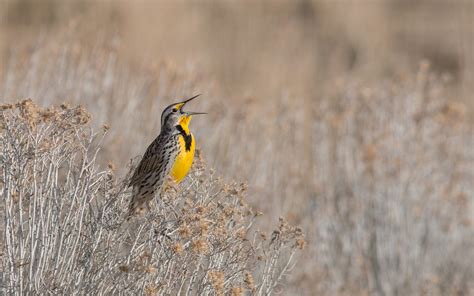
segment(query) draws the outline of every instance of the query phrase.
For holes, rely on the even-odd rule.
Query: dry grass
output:
[[[286,284],[286,291],[302,294],[315,290],[322,294],[408,294],[427,293],[431,295],[469,294],[474,272],[468,258],[473,255],[472,199],[473,193],[473,130],[465,121],[466,110],[462,104],[446,100],[445,78],[430,73],[429,65],[424,63],[417,74],[384,81],[372,87],[362,87],[351,81],[340,81],[331,96],[305,109],[295,104],[293,98],[283,96],[272,105],[260,106],[251,99],[238,108],[228,109],[208,91],[196,110],[212,111],[209,117],[194,121],[193,127],[205,159],[220,172],[228,176],[249,176],[251,201],[267,214],[259,225],[269,231],[275,218],[282,214],[308,231],[309,246],[300,264]],[[66,48],[53,56],[48,49],[39,48],[25,64],[12,64],[1,91],[8,97],[30,94],[48,104],[67,96],[74,103],[82,102],[92,110],[96,130],[107,129],[108,133],[93,159],[103,168],[108,164],[123,175],[127,172],[126,160],[138,155],[156,134],[159,124],[158,115],[163,104],[161,97],[176,98],[185,93],[195,93],[196,73],[174,73],[164,65],[148,71],[133,72],[114,60],[115,52],[98,46],[97,51],[84,55],[84,51],[73,52]],[[147,236],[137,241],[135,259],[112,258],[113,266],[139,271],[139,254],[145,250],[161,250],[161,245],[147,246],[153,238],[151,229],[167,229],[160,218],[174,215],[167,205],[159,204],[154,215],[147,217],[147,223],[135,226]],[[196,193],[216,190],[211,176],[202,183],[196,182],[198,166],[182,198],[170,199],[174,206],[194,214],[209,198]],[[200,239],[181,241],[179,235],[188,232],[176,221],[170,231],[177,236],[165,241],[177,255],[187,250],[207,253],[210,243]],[[240,288],[231,280],[222,286],[221,278],[231,275],[210,264],[209,275],[200,279],[217,290]],[[77,202],[100,199],[86,193],[86,189],[97,191],[108,182],[106,172],[95,172],[104,179],[93,183],[95,187],[80,187],[84,199],[71,199]],[[234,233],[248,228],[250,219],[235,225],[223,238],[234,240]],[[244,253],[242,262],[258,264],[257,257],[232,249],[232,254]],[[125,193],[113,193],[120,196],[111,213],[122,211]],[[21,154],[17,159],[19,169],[32,159]],[[29,132],[22,130],[12,134],[29,141]],[[114,244],[123,241],[123,232],[113,232]],[[192,220],[196,227],[208,227],[207,220]],[[71,174],[67,192],[71,193],[76,179]],[[190,237],[198,237],[197,232],[209,233],[204,229],[191,230]],[[82,145],[66,146],[75,149],[94,144],[91,140]],[[20,181],[25,182],[32,177],[17,175]],[[198,198],[188,204],[184,202],[188,196]],[[33,112],[33,118],[42,119],[42,113]],[[263,287],[261,279],[257,278],[254,286]],[[17,186],[23,190],[38,190],[33,187]],[[45,150],[58,158],[62,153]],[[168,283],[167,289],[175,289],[177,284]],[[104,281],[99,291],[108,291]],[[11,202],[9,216],[15,217]],[[63,289],[73,289],[69,281]],[[103,204],[98,203],[95,209],[99,212]],[[40,58],[47,55],[53,57],[47,60]],[[113,192],[117,185],[108,185]],[[219,221],[218,214],[210,220]],[[112,123],[102,128],[102,122]],[[268,273],[259,270],[260,277]],[[28,244],[35,245],[29,236]],[[75,155],[68,150],[65,155]]]
[[[258,295],[267,295],[276,289],[293,265],[295,251],[303,248],[304,242],[302,230],[290,226],[282,219],[273,233],[266,234],[253,230],[254,221],[259,214],[251,209],[245,201],[246,186],[235,184],[226,185],[204,167],[202,160],[198,160],[188,181],[182,189],[171,188],[164,194],[155,210],[129,222],[124,219],[131,194],[126,189],[129,174],[122,180],[116,179],[112,167],[102,171],[97,165],[96,160],[105,133],[94,134],[88,127],[89,116],[82,108],[54,107],[47,109],[38,108],[30,99],[13,105],[1,105],[2,226],[3,233],[2,254],[2,292],[6,294],[22,293],[87,294],[175,294],[224,295],[236,289]]]
[[[348,87],[341,95],[341,99],[335,107],[322,106],[319,113],[322,119],[314,121],[315,147],[314,159],[316,196],[311,216],[315,227],[309,236],[315,240],[314,257],[319,258],[320,274],[328,273],[332,283],[329,288],[321,283],[322,291],[333,293],[352,294],[356,291],[378,295],[415,295],[425,293],[429,295],[470,295],[473,290],[472,282],[474,270],[468,259],[473,257],[473,198],[474,157],[472,128],[464,123],[465,106],[445,100],[443,93],[443,83],[436,76],[429,73],[427,64],[423,64],[417,76],[402,81],[382,83],[374,88]]]
[[[198,93],[204,94],[189,109],[210,112],[207,117],[193,119],[192,126],[203,158],[216,174],[203,173],[207,182],[216,176],[248,181],[248,202],[266,214],[254,223],[271,234],[279,216],[304,229],[308,241],[301,260],[281,286],[286,295],[474,295],[474,271],[470,260],[474,255],[474,184],[474,135],[472,121],[473,34],[470,15],[472,4],[463,2],[447,7],[440,1],[420,1],[413,7],[405,1],[371,1],[362,8],[345,2],[302,1],[295,5],[284,2],[273,5],[262,3],[247,7],[230,4],[186,5],[97,5],[98,11],[84,10],[85,18],[105,29],[99,34],[91,31],[86,22],[76,19],[66,33],[52,24],[27,52],[16,46],[4,57],[0,83],[0,99],[11,102],[28,96],[44,107],[67,101],[72,105],[84,105],[92,114],[91,127],[99,131],[106,122],[108,130],[96,157],[97,171],[110,165],[115,171],[114,178],[126,179],[129,160],[139,155],[158,133],[161,109],[173,100]],[[248,262],[258,265],[252,273],[239,273],[239,284],[226,282],[229,273],[213,267],[206,271],[207,288],[235,295],[261,285],[264,272],[256,256]],[[198,166],[181,194],[190,194],[194,189]],[[190,241],[189,250],[207,250],[207,243]],[[187,254],[183,241],[171,246],[176,254]],[[63,16],[73,15],[73,6],[56,6]],[[170,208],[160,202],[153,213],[159,217]],[[141,262],[135,261],[121,269],[138,271]],[[152,215],[144,218],[156,227],[163,227]],[[156,284],[145,287],[149,293],[157,292]],[[427,56],[432,63],[418,62]],[[18,32],[16,26],[5,31]],[[178,208],[186,206],[181,198]],[[58,17],[56,24],[66,24]],[[117,28],[118,34],[108,34]],[[189,208],[198,209],[194,202]]]
[[[261,103],[286,92],[312,100],[318,100],[323,90],[331,87],[330,82],[341,76],[350,75],[365,79],[377,79],[382,75],[392,74],[401,68],[416,71],[419,59],[430,59],[433,71],[443,73],[447,72],[455,78],[451,86],[452,96],[463,100],[473,109],[472,97],[474,77],[474,26],[473,22],[474,4],[470,1],[457,1],[448,4],[441,0],[419,0],[415,1],[389,0],[334,1],[330,0],[258,1],[243,4],[238,1],[138,1],[69,1],[47,0],[39,2],[28,0],[5,0],[0,3],[0,67],[7,65],[11,46],[30,46],[40,35],[55,40],[66,27],[74,32],[72,39],[93,47],[104,31],[109,35],[117,34],[122,43],[118,50],[118,58],[133,65],[165,60],[180,69],[194,67],[204,74],[206,81],[214,80],[219,95],[237,102],[242,96],[256,95]]]

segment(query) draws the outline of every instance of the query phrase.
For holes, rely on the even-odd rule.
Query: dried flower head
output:
[[[255,281],[252,274],[250,272],[246,271],[244,277],[244,283],[245,283],[247,288],[254,292],[256,291],[255,285]]]
[[[183,223],[179,228],[178,232],[181,237],[184,238],[189,238],[191,235],[191,230],[189,226],[185,223]]]
[[[208,272],[209,281],[210,281],[217,295],[223,295],[224,293],[224,282],[225,278],[224,277],[224,273],[221,271],[216,270],[212,270]]]
[[[231,295],[234,296],[240,296],[244,294],[244,288],[242,287],[233,287],[231,291]]]
[[[173,249],[174,253],[179,254],[177,255],[181,255],[182,254],[184,250],[183,246],[179,243],[177,243],[173,245]]]
[[[104,123],[102,127],[104,132],[106,132],[110,129],[110,125],[108,123]]]
[[[116,170],[116,165],[111,161],[108,162],[108,167],[110,171],[115,172]]]
[[[209,246],[208,242],[204,239],[203,238],[199,238],[192,241],[192,250],[197,253],[200,254],[207,254],[209,251]]]
[[[303,250],[306,244],[306,242],[303,238],[300,238],[296,239],[296,245],[298,249]]]
[[[157,286],[153,285],[147,285],[145,288],[144,294],[147,296],[152,296],[159,295],[159,290]]]
[[[145,267],[144,271],[147,273],[156,273],[157,269],[151,265],[147,265],[149,266]]]
[[[199,232],[201,236],[206,236],[208,232],[209,228],[209,221],[201,218],[197,223],[197,227]]]

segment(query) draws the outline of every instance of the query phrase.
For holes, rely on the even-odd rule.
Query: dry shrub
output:
[[[42,110],[29,99],[19,103],[1,106],[1,142],[2,224],[3,240],[1,257],[2,271],[2,292],[6,294],[22,293],[87,294],[199,294],[210,295],[239,294],[249,291],[256,295],[266,295],[272,293],[288,271],[293,268],[295,254],[304,237],[301,230],[290,226],[282,220],[270,242],[252,227],[258,214],[245,201],[246,184],[224,184],[213,172],[206,169],[202,159],[198,159],[187,181],[181,187],[170,186],[152,211],[125,221],[125,214],[131,193],[126,186],[130,173],[123,180],[116,177],[112,168],[103,171],[97,163],[97,157],[106,129],[96,134],[88,127],[89,115],[82,107],[60,106]]]
[[[320,173],[316,174],[315,185],[318,189],[308,222],[316,226],[308,236],[313,241],[308,257],[318,258],[314,265],[313,282],[323,294],[331,295],[340,294],[347,295],[362,294],[385,295],[472,295],[474,271],[472,263],[474,244],[473,218],[474,174],[474,136],[472,128],[465,123],[463,105],[446,99],[443,80],[429,72],[429,64],[423,63],[417,76],[410,75],[398,80],[382,81],[374,87],[358,86],[348,82],[335,96],[338,100],[316,106],[317,118],[314,122],[314,166]]]
[[[172,100],[200,92],[205,94],[192,106],[198,111],[207,111],[210,115],[193,121],[192,129],[209,167],[215,167],[221,176],[249,180],[249,202],[266,213],[258,226],[273,229],[273,222],[280,216],[288,217],[290,222],[300,224],[308,233],[304,256],[288,283],[285,292],[300,295],[349,295],[366,294],[402,295],[425,294],[433,295],[472,294],[474,273],[467,259],[473,257],[473,180],[474,141],[473,130],[464,119],[469,113],[455,98],[444,78],[430,74],[428,64],[424,63],[418,74],[390,75],[371,82],[356,83],[364,77],[341,78],[333,84],[326,83],[320,86],[330,91],[299,97],[283,90],[284,95],[272,97],[238,96],[234,99],[218,97],[207,85],[213,78],[200,76],[198,71],[180,72],[166,63],[133,70],[119,61],[115,50],[99,44],[91,52],[70,42],[56,51],[41,47],[24,56],[17,54],[10,64],[0,88],[3,98],[34,97],[45,107],[66,99],[73,103],[84,104],[93,115],[93,128],[109,130],[96,160],[105,167],[108,163],[111,173],[126,174],[125,160],[138,155],[158,133],[161,108]],[[206,218],[196,219],[181,220],[170,236],[179,236],[180,240],[164,240],[174,255],[186,256],[208,256],[213,244],[202,235],[241,237],[247,230],[239,223],[233,228],[217,227]],[[225,287],[227,293],[231,288],[237,295],[240,289],[263,291],[259,274],[266,274],[264,264],[251,273],[244,272],[241,281]],[[199,212],[188,213],[202,217],[207,208],[191,199],[180,199],[170,189],[166,196],[171,204],[181,201],[182,210],[195,206]],[[124,271],[136,270],[136,260],[119,264]],[[226,217],[235,217],[233,206],[221,209]],[[258,235],[269,244],[278,233]],[[118,214],[124,205],[115,203],[117,210],[108,210],[107,215]],[[160,284],[146,285],[149,292],[158,291]],[[266,254],[256,254],[255,260],[270,260]],[[304,241],[298,240],[297,247],[304,248]],[[117,193],[118,198],[128,198],[127,194]],[[222,268],[213,266],[212,271],[221,272]],[[159,209],[173,209],[160,205]],[[203,178],[192,175],[193,180]],[[209,282],[209,290],[215,287]]]

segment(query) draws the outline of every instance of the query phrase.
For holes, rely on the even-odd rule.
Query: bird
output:
[[[185,105],[200,95],[196,95],[181,102],[175,103],[168,106],[164,109],[161,115],[161,129],[160,133],[148,147],[132,176],[129,183],[129,187],[132,187],[132,198],[129,206],[128,219],[134,215],[138,209],[145,205],[149,210],[149,202],[154,198],[157,193],[160,196],[166,183],[170,178],[178,185],[187,175],[192,165],[195,152],[195,139],[193,135],[190,131],[189,126],[192,116],[196,115],[207,114],[203,112],[188,112],[183,110]]]

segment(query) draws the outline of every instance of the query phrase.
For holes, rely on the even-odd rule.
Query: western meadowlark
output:
[[[149,202],[154,198],[155,194],[161,194],[165,182],[169,177],[177,183],[182,181],[189,171],[193,162],[195,147],[195,139],[189,129],[189,125],[192,115],[207,114],[200,112],[187,112],[182,109],[188,103],[200,95],[196,95],[182,102],[172,104],[165,108],[161,116],[161,131],[157,138],[149,145],[141,161],[135,170],[130,182],[129,186],[133,187],[132,194],[132,199],[130,203],[128,218],[132,216],[138,208],[144,204],[149,208]]]

